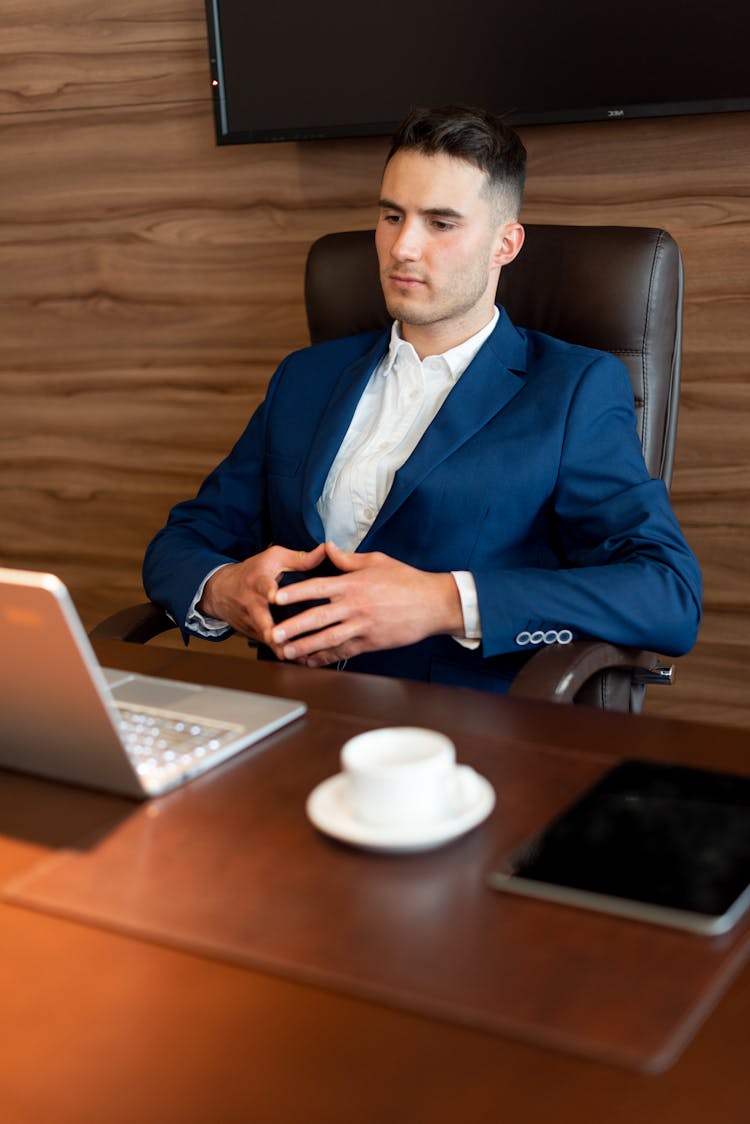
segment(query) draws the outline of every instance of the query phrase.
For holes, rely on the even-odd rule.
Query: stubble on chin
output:
[[[392,319],[408,325],[423,326],[433,322],[435,318],[434,315],[429,313],[425,310],[421,310],[411,305],[406,301],[401,302],[387,301],[386,305],[389,315]]]
[[[408,324],[421,325],[429,324],[435,319],[434,311],[420,306],[419,301],[406,295],[398,294],[388,294],[384,286],[384,295],[387,311],[392,319]]]

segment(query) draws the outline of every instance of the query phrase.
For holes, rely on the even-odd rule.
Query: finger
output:
[[[337,664],[344,664],[362,651],[362,644],[355,640],[349,643],[337,647],[316,652],[301,661],[308,667],[322,667]]]
[[[312,608],[287,618],[272,629],[271,639],[274,644],[281,645],[298,642],[307,634],[312,634],[318,638],[323,632],[330,633],[333,627],[342,625],[340,619],[326,612],[326,605],[319,608]],[[309,651],[313,650],[313,641],[307,646]]]
[[[353,570],[360,569],[367,565],[367,555],[359,554],[342,550],[333,541],[329,541],[324,544],[326,553],[330,560],[338,569],[345,570]]]
[[[317,567],[326,557],[325,543],[320,543],[310,551],[302,550],[293,550],[277,546],[269,548],[268,552],[269,558],[276,568],[275,572],[277,576],[288,571],[304,571]]]
[[[307,667],[311,668],[324,667],[340,663],[347,658],[339,654],[338,650],[329,649],[316,652],[309,656],[301,658],[297,661],[302,663]]]
[[[275,623],[267,605],[261,603],[257,608],[255,613],[251,616],[248,613],[248,618],[251,622],[255,634],[260,637],[269,632],[273,629]]]
[[[292,552],[284,551],[284,556],[280,560],[280,569],[271,577],[267,575],[268,581],[259,592],[271,603],[276,601],[276,594],[284,574],[289,573],[304,573],[320,564],[325,559],[325,544],[321,543],[311,551],[298,551]]]
[[[320,543],[310,551],[298,551],[298,564],[297,568],[301,570],[307,570],[315,567],[321,563],[326,555],[326,543]]]
[[[256,591],[260,597],[267,602],[272,603],[275,599],[278,588],[278,581],[281,576],[280,573],[276,579],[267,574],[261,574],[256,584]]]
[[[276,589],[268,599],[279,605],[295,605],[299,603],[311,601],[330,601],[334,599],[340,599],[346,592],[347,588],[343,581],[343,575],[332,577],[316,577],[291,581]]]
[[[345,655],[339,654],[352,646],[357,631],[341,624],[302,635],[288,635],[282,638],[286,625],[291,622],[285,622],[285,625],[273,630],[273,641],[280,649],[285,660],[313,657],[317,659],[329,653],[328,663],[352,653],[347,651]]]

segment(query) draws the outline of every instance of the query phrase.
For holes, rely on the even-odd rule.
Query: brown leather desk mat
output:
[[[748,955],[750,921],[728,936],[713,939],[494,892],[484,882],[495,856],[547,819],[604,771],[606,760],[549,747],[473,737],[456,738],[459,759],[474,766],[495,785],[498,801],[490,820],[462,839],[423,855],[381,856],[340,845],[315,831],[304,814],[305,797],[317,783],[338,771],[338,751],[345,738],[368,724],[317,713],[273,737],[261,751],[238,758],[175,793],[141,806],[79,849],[60,852],[5,888],[5,899],[402,1008],[637,1069],[656,1071],[673,1062]]]

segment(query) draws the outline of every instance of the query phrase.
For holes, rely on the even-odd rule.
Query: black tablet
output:
[[[317,567],[308,571],[283,571],[276,580],[280,589],[287,585],[320,577],[336,576],[342,574],[327,558]],[[324,598],[282,605],[278,605],[274,603],[270,605],[271,615],[276,625],[308,609],[328,603],[328,599]]]
[[[492,888],[618,914],[708,934],[726,933],[750,906],[750,777],[629,758],[612,768],[543,829],[498,861],[488,878]]]

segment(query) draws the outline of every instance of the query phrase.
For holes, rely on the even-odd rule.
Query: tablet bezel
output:
[[[721,913],[710,913],[612,894],[527,876],[517,873],[532,853],[569,817],[580,810],[605,785],[627,777],[633,766],[642,772],[675,777],[678,771],[694,780],[736,779],[743,790],[750,791],[750,777],[629,757],[608,770],[556,816],[501,857],[487,876],[489,885],[496,890],[681,929],[705,935],[716,936],[729,932],[750,908],[750,853],[740,857],[747,870],[742,875],[746,880],[745,887]],[[739,806],[744,809],[747,802],[743,800]]]

